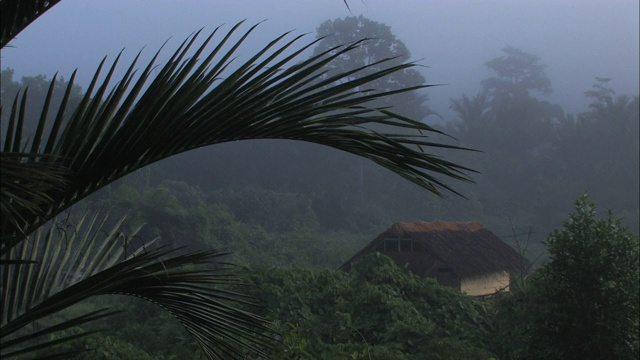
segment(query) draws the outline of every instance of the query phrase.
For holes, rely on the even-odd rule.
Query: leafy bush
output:
[[[485,306],[478,300],[453,289],[441,286],[431,279],[422,279],[399,267],[388,257],[378,254],[372,254],[362,258],[349,273],[331,270],[314,271],[302,268],[271,268],[253,269],[247,274],[255,285],[254,296],[262,301],[265,306],[262,315],[290,326],[281,326],[284,346],[288,349],[303,350],[313,358],[330,359],[423,359],[426,354],[443,358],[488,358],[492,355],[483,349],[487,323]]]
[[[501,299],[498,316],[503,318],[502,336],[509,336],[502,352],[505,358],[554,359],[637,359],[640,355],[639,307],[640,265],[639,238],[621,225],[621,220],[609,212],[605,219],[596,218],[596,205],[584,194],[575,203],[575,211],[564,223],[564,229],[551,232],[548,241],[550,260],[534,276],[531,282],[512,297]]]

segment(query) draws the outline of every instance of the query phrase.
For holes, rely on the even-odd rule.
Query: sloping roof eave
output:
[[[520,270],[523,264],[527,265],[527,260],[478,222],[448,222],[439,220],[431,223],[425,222],[407,223],[397,222],[354,255],[339,268],[343,270],[349,270],[352,263],[364,254],[371,253],[378,244],[386,239],[393,238],[403,238],[419,241],[430,254],[439,261],[448,265],[457,277],[464,280],[501,272],[516,272]],[[434,269],[420,269],[420,273],[428,273]],[[390,251],[387,255],[394,253]]]

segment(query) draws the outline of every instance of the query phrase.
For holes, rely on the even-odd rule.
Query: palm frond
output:
[[[27,153],[1,152],[0,156],[2,176],[0,178],[0,223],[2,228],[13,227],[19,231],[12,233],[13,239],[3,237],[3,242],[24,238],[26,235],[23,231],[24,227],[29,223],[30,219],[46,217],[46,210],[50,208],[50,203],[54,200],[50,194],[65,187],[67,183],[66,172],[61,163],[55,160],[55,156],[49,155],[38,155]],[[35,156],[39,156],[38,161],[28,161]]]
[[[7,236],[19,234],[21,228],[28,234],[72,204],[101,187],[137,169],[170,156],[204,146],[233,141],[253,139],[292,139],[312,142],[332,147],[370,159],[434,193],[443,195],[442,189],[456,193],[439,176],[460,180],[470,180],[466,174],[470,169],[447,161],[423,151],[435,144],[426,137],[411,138],[372,131],[372,125],[381,124],[391,129],[407,128],[427,133],[438,132],[425,124],[396,115],[391,109],[372,108],[368,105],[375,99],[416,88],[376,93],[364,89],[369,82],[415,65],[410,63],[390,66],[363,76],[355,76],[372,65],[320,81],[313,81],[332,61],[361,45],[357,43],[334,49],[299,62],[295,60],[316,42],[295,47],[301,37],[286,40],[285,34],[266,45],[247,61],[231,69],[232,62],[237,51],[256,26],[241,34],[237,40],[232,40],[239,28],[241,22],[222,35],[219,28],[196,47],[197,33],[186,39],[152,80],[156,56],[136,77],[136,60],[131,64],[123,77],[109,90],[109,84],[118,63],[117,58],[110,67],[104,80],[98,81],[105,62],[100,65],[84,98],[67,123],[62,120],[66,105],[64,101],[46,137],[40,131],[36,140],[45,146],[32,146],[30,162],[41,162],[41,155],[55,156],[61,167],[69,170],[66,176],[67,185],[49,193],[52,200],[49,206],[40,212],[48,215],[35,217],[28,211],[21,212],[14,218],[27,219],[27,224],[3,228],[2,254],[15,244],[4,240]],[[19,126],[12,125],[7,132],[4,148],[19,149],[27,146]],[[205,57],[207,46],[216,35],[221,38]],[[44,116],[38,129],[44,129],[47,120]],[[6,180],[15,183],[25,180],[20,177]]]
[[[96,213],[91,217],[87,211],[74,226],[53,225],[46,233],[39,229],[32,237],[16,246],[4,259],[19,259],[35,261],[35,263],[5,264],[0,265],[2,282],[2,319],[0,325],[0,346],[2,358],[29,353],[51,347],[71,339],[65,336],[51,341],[48,337],[114,313],[101,309],[47,326],[36,332],[26,331],[27,327],[46,317],[59,312],[90,297],[109,294],[119,294],[133,296],[153,302],[169,312],[193,335],[205,353],[212,359],[238,355],[242,350],[264,355],[262,351],[272,343],[273,337],[264,319],[234,307],[240,304],[251,304],[251,299],[219,286],[239,283],[238,279],[228,274],[229,266],[220,260],[224,253],[209,251],[178,255],[167,249],[148,249],[148,244],[132,249],[130,239],[120,231],[122,218],[107,232],[105,228],[109,217]]]
[[[45,12],[57,4],[61,0],[32,0],[28,1],[18,0],[1,0],[0,5],[0,48],[4,48],[6,44],[25,28]]]
[[[74,327],[83,325],[96,320],[116,314],[116,311],[108,311],[108,309],[101,309],[63,321],[53,326],[46,327],[39,331],[16,337],[10,340],[3,342],[2,346],[6,347],[9,351],[3,353],[3,358],[10,358],[26,354],[45,351],[48,355],[43,357],[40,353],[37,358],[56,358],[64,359],[90,350],[79,348],[68,351],[62,352],[50,350],[60,344],[63,344],[95,333],[98,331],[81,331],[77,333],[69,335],[55,336]],[[38,341],[45,337],[52,335],[52,340]],[[23,346],[19,346],[25,343],[29,345]]]

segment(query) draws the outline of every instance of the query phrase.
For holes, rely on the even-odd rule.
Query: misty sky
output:
[[[24,75],[44,74],[50,77],[57,71],[67,79],[75,68],[79,68],[79,83],[84,86],[89,80],[103,56],[107,55],[112,59],[124,48],[123,70],[142,47],[149,57],[170,37],[165,53],[170,54],[187,35],[201,28],[209,31],[222,24],[232,25],[246,18],[248,26],[266,19],[248,45],[248,50],[263,44],[285,31],[294,30],[294,34],[311,33],[309,40],[313,38],[316,27],[325,20],[359,14],[390,26],[394,34],[408,46],[413,58],[426,67],[421,70],[429,83],[447,83],[447,86],[428,89],[430,107],[450,118],[449,99],[464,94],[473,95],[478,91],[480,81],[490,75],[483,63],[501,55],[501,49],[508,45],[539,56],[546,67],[555,92],[546,99],[561,104],[566,111],[574,113],[585,110],[588,102],[582,94],[594,84],[594,76],[612,78],[611,86],[619,94],[637,94],[639,85],[639,8],[638,0],[553,0],[518,1],[510,0],[481,1],[375,0],[350,0],[351,14],[341,0],[279,0],[275,1],[261,0],[209,1],[201,0],[117,0],[111,1],[81,0],[64,0],[39,19],[2,51],[2,68],[14,68],[17,80]]]

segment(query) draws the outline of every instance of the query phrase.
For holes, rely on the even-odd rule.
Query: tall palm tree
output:
[[[134,247],[133,234],[125,235],[119,229],[122,219],[111,229],[105,229],[106,215],[86,212],[72,228],[56,217],[77,202],[106,185],[146,165],[189,150],[230,141],[257,139],[289,139],[313,142],[356,154],[382,165],[433,193],[443,195],[443,191],[457,193],[440,178],[468,181],[468,169],[423,151],[428,147],[458,148],[433,142],[424,134],[438,132],[425,124],[395,114],[390,108],[369,108],[372,100],[416,89],[418,87],[375,93],[357,90],[382,77],[411,68],[413,64],[390,65],[362,76],[353,76],[390,59],[331,76],[320,82],[313,80],[332,61],[360,46],[360,42],[337,47],[298,62],[299,56],[316,42],[299,45],[301,38],[284,34],[257,51],[250,59],[231,70],[231,60],[255,26],[241,32],[241,22],[225,32],[219,27],[201,41],[201,31],[189,36],[157,71],[154,58],[137,73],[137,57],[119,80],[112,82],[118,58],[109,65],[103,59],[78,107],[66,118],[68,96],[74,79],[75,71],[54,119],[47,118],[55,76],[34,135],[23,134],[24,114],[27,104],[27,88],[15,98],[7,123],[2,125],[0,195],[2,220],[0,254],[2,317],[0,322],[2,357],[8,358],[43,350],[84,335],[64,331],[111,314],[108,310],[100,310],[36,329],[34,323],[89,297],[106,294],[127,294],[156,303],[175,316],[194,337],[209,358],[236,357],[248,351],[264,355],[263,349],[274,340],[265,320],[237,308],[238,304],[251,300],[218,286],[238,281],[229,275],[218,251],[178,254],[167,248],[151,248],[148,243]],[[5,47],[13,37],[59,1],[1,0],[0,46]],[[378,124],[416,131],[410,136],[406,131],[378,133],[369,126]],[[99,79],[106,67],[104,81]],[[51,358],[70,354],[52,354]]]
[[[472,98],[470,98],[464,94],[459,98],[451,100],[450,109],[456,112],[462,122],[457,128],[458,132],[464,135],[468,135],[487,127],[490,121],[487,114],[488,108],[488,103],[485,93],[481,92]]]

